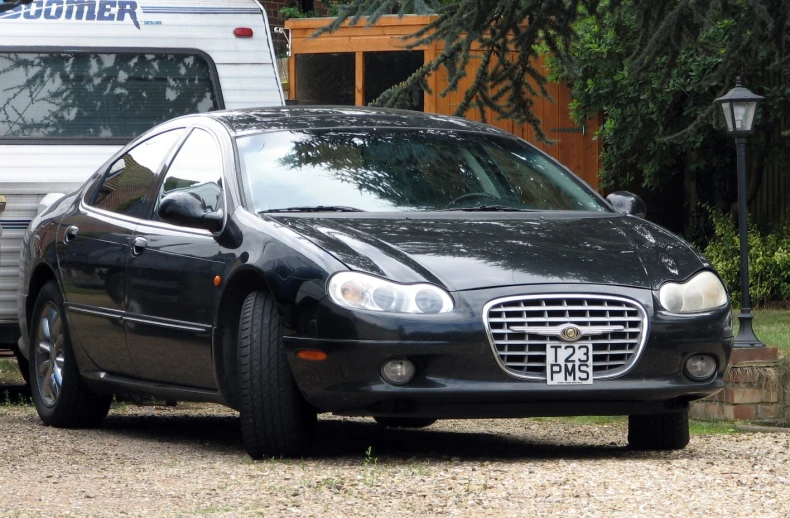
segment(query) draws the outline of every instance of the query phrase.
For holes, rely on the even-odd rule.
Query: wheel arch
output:
[[[25,313],[28,336],[31,329],[31,315],[38,295],[46,283],[53,280],[58,285],[58,289],[61,289],[57,276],[53,268],[45,262],[41,262],[35,267],[30,277],[28,284],[28,292],[26,302]]]
[[[237,359],[236,351],[237,345],[239,320],[243,304],[247,295],[255,291],[271,291],[270,287],[262,273],[255,268],[249,267],[236,272],[226,283],[225,287],[220,296],[216,312],[216,323],[213,350],[214,365],[217,381],[222,395],[228,405],[235,409],[239,409],[238,390]]]

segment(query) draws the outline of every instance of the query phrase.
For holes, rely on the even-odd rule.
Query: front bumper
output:
[[[439,418],[651,414],[683,409],[689,401],[705,397],[723,389],[723,376],[732,347],[732,325],[729,307],[693,316],[673,315],[656,310],[652,291],[608,286],[565,286],[516,287],[455,293],[456,307],[452,312],[441,315],[385,315],[368,312],[353,312],[338,308],[326,300],[318,309],[316,326],[318,337],[285,336],[284,342],[297,384],[307,400],[319,410],[349,415],[396,415]],[[550,386],[544,382],[516,379],[505,372],[498,363],[488,340],[482,318],[482,307],[490,300],[504,296],[569,291],[606,294],[636,299],[646,308],[650,321],[649,335],[641,356],[632,369],[616,379],[596,380],[592,385]],[[706,352],[718,359],[717,375],[706,382],[694,382],[683,374],[683,364],[688,356]],[[417,375],[405,386],[390,385],[381,378],[380,369],[383,362],[395,358],[408,358],[417,366]],[[327,359],[319,362],[302,361],[295,354],[302,349],[318,349],[327,353]],[[333,338],[320,337],[322,331]]]

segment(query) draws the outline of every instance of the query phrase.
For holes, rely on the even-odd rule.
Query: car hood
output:
[[[403,283],[432,282],[453,291],[510,285],[556,283],[597,283],[655,289],[666,280],[684,280],[707,264],[689,245],[669,232],[642,219],[615,214],[563,213],[455,213],[444,216],[430,215],[371,215],[342,213],[337,215],[267,215],[302,235],[340,260],[350,269],[370,273]]]

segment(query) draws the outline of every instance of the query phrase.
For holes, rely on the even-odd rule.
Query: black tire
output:
[[[394,428],[424,428],[430,426],[435,423],[438,419],[428,418],[396,417],[374,417],[375,421],[382,426]]]
[[[17,348],[14,352],[18,365],[21,374],[25,382],[29,386],[30,384],[30,373],[29,362],[21,353]]]
[[[688,409],[679,412],[653,415],[639,415],[629,416],[628,425],[628,442],[632,448],[640,450],[676,450],[685,448],[690,439],[689,430]]]
[[[290,368],[283,345],[279,311],[273,296],[269,292],[258,291],[249,294],[244,301],[239,321],[238,342],[238,366],[242,436],[245,449],[253,459],[268,457],[299,457],[309,452],[314,436],[317,415],[315,409],[305,401],[297,386]]]
[[[30,322],[30,349],[29,374],[32,397],[38,413],[45,425],[63,428],[86,428],[98,426],[107,415],[112,399],[112,395],[96,394],[89,390],[82,380],[69,337],[68,324],[65,315],[62,296],[58,287],[54,281],[47,282],[37,296]],[[62,380],[54,400],[52,391],[43,385],[51,381],[51,374],[38,374],[46,368],[47,354],[40,344],[43,342],[39,334],[45,309],[49,312],[53,307],[58,311],[60,338],[50,342],[48,348],[60,351],[60,376]],[[58,334],[50,329],[50,336],[54,338]],[[51,356],[48,364],[57,365],[56,361],[51,360]]]

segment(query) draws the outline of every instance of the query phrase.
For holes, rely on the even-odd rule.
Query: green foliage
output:
[[[278,13],[280,17],[284,20],[295,18],[310,18],[318,16],[314,11],[303,12],[298,6],[287,6],[279,9]]]
[[[673,178],[683,176],[686,238],[705,243],[709,229],[705,213],[697,208],[706,203],[723,212],[736,212],[735,157],[734,140],[724,131],[721,113],[712,101],[734,86],[735,75],[742,76],[747,87],[765,97],[756,126],[758,132],[749,138],[747,198],[751,200],[757,194],[765,165],[790,160],[790,146],[780,136],[785,125],[781,115],[790,111],[790,82],[786,78],[790,41],[785,36],[790,2],[720,0],[700,1],[671,0],[659,3],[664,14],[649,23],[642,0],[625,0],[615,9],[585,15],[574,23],[575,36],[564,54],[547,54],[552,79],[567,81],[573,87],[572,113],[579,122],[601,112],[605,121],[597,134],[602,143],[600,183],[605,189],[627,188],[637,182],[652,191],[677,186]],[[663,37],[645,31],[646,24],[666,33]],[[782,26],[783,36],[775,38],[778,27]],[[689,33],[677,30],[685,25]]]
[[[632,57],[639,51],[643,28],[638,7],[639,2],[626,2],[617,10],[602,16],[588,16],[575,24],[577,38],[570,47],[570,59],[548,58],[553,79],[570,81],[573,85],[573,113],[579,121],[602,111],[605,121],[599,135],[603,142],[601,180],[604,187],[621,187],[632,182],[638,173],[644,186],[654,188],[666,186],[673,174],[683,171],[715,174],[734,171],[732,141],[724,132],[714,101],[735,83],[725,70],[731,70],[733,38],[740,33],[732,25],[745,23],[746,13],[741,13],[737,19],[727,16],[723,9],[712,9],[695,40],[687,40],[680,46],[654,50],[649,62],[634,61]],[[762,72],[772,66],[773,58],[759,52],[751,55],[751,61],[741,63],[737,72],[744,75],[750,88],[766,93]],[[769,93],[767,101],[784,107],[790,88],[782,97]]]
[[[748,226],[749,258],[749,273],[750,293],[754,305],[759,306],[774,299],[790,299],[790,225],[786,225],[768,233],[762,232],[750,222]],[[715,233],[715,237],[707,246],[704,251],[705,256],[719,272],[732,295],[733,304],[740,305],[740,244],[737,227],[732,219],[713,210],[709,210]]]
[[[283,20],[295,18],[309,18],[322,17],[327,15],[313,11],[303,11],[297,6],[288,6],[279,9],[278,13]],[[328,16],[336,16],[338,9],[337,5],[330,4],[331,5],[327,5],[328,9]],[[328,4],[325,0],[324,5]]]
[[[714,112],[707,96],[701,113],[695,109],[698,94],[711,88],[722,94],[732,85],[737,74],[758,69],[783,70],[790,58],[785,48],[790,20],[790,2],[762,0],[510,0],[351,0],[339,10],[338,20],[318,33],[335,30],[347,22],[355,24],[366,16],[371,24],[384,14],[436,14],[438,19],[406,39],[409,48],[438,41],[444,42],[444,51],[383,97],[388,105],[397,104],[404,97],[396,93],[417,86],[427,90],[426,77],[440,68],[447,70],[449,85],[442,94],[456,90],[472,58],[479,59],[475,76],[455,114],[462,115],[469,109],[490,108],[500,117],[533,124],[538,136],[545,138],[538,119],[532,112],[535,96],[548,96],[545,73],[535,65],[543,49],[552,54],[577,87],[586,88],[584,62],[578,54],[581,49],[588,58],[601,52],[618,81],[630,78],[649,88],[637,106],[622,105],[606,114],[611,117],[631,120],[643,104],[652,109],[669,108],[675,120],[663,119],[669,127],[652,127],[663,134],[673,134],[693,123],[687,138],[691,138],[701,126],[709,124]],[[685,61],[686,76],[674,73],[673,81],[659,80],[658,71],[672,70],[678,61]],[[698,60],[689,60],[694,56],[683,56],[689,49],[697,49]],[[656,91],[665,93],[666,99],[651,100]],[[595,32],[586,38],[577,34],[584,29]],[[654,121],[646,120],[643,125],[649,129]],[[600,37],[603,49],[595,44]],[[591,112],[580,104],[580,111]],[[592,65],[586,72],[598,70]]]
[[[563,60],[553,55],[546,56],[552,79],[570,81],[573,85],[572,113],[579,122],[602,111],[605,121],[598,134],[604,144],[601,159],[601,184],[608,188],[624,187],[634,181],[638,173],[644,186],[652,188],[663,187],[674,173],[686,166],[699,170],[714,169],[728,170],[730,153],[725,152],[730,139],[710,122],[715,122],[712,101],[722,86],[699,80],[711,75],[726,60],[722,51],[727,33],[724,27],[715,26],[700,34],[696,45],[683,47],[678,54],[657,53],[649,64],[629,62],[629,58],[638,50],[642,27],[638,22],[638,12],[629,1],[618,10],[605,16],[587,17],[575,24],[577,37],[570,49],[571,60]],[[704,153],[696,160],[686,163],[686,154],[702,148],[716,152]],[[706,118],[704,127],[692,127],[700,117]]]
[[[302,11],[295,2],[294,5],[284,7],[279,9],[278,14],[284,20],[295,18],[312,18],[325,16],[324,14],[313,11]],[[327,16],[337,16],[341,5],[339,2],[344,0],[323,0],[322,5],[327,8]]]
[[[378,458],[373,455],[373,447],[369,445],[365,452],[365,456],[363,460],[363,473],[362,480],[365,485],[372,486],[376,484],[378,473]]]

